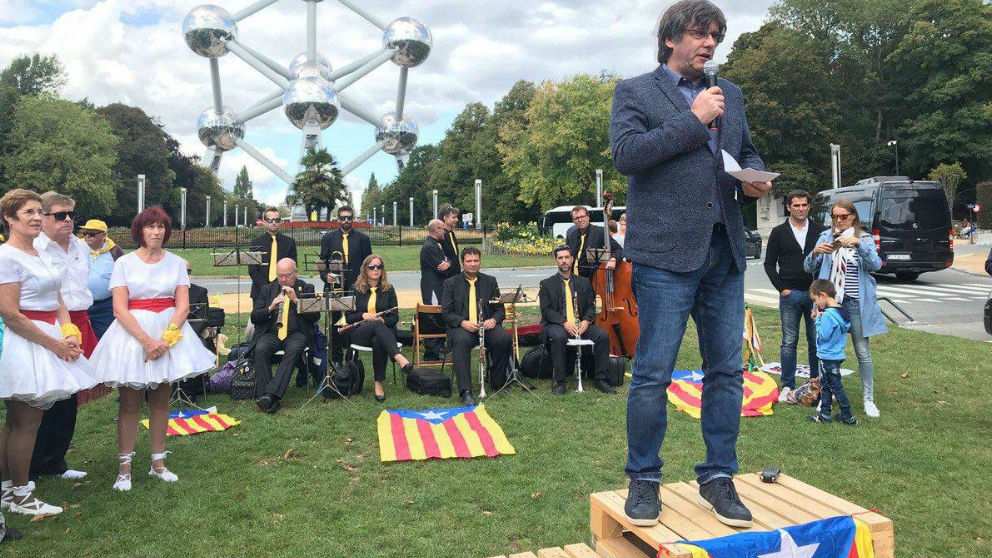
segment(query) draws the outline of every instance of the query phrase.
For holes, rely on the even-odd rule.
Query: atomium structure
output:
[[[304,0],[307,8],[307,27],[305,51],[296,56],[285,66],[250,47],[239,38],[238,22],[281,0],[260,0],[233,14],[216,5],[202,5],[192,9],[183,22],[183,34],[187,45],[197,54],[209,59],[212,82],[213,104],[199,115],[196,125],[199,138],[208,149],[205,158],[213,172],[217,172],[223,152],[240,148],[290,185],[294,178],[244,140],[247,122],[282,106],[287,120],[303,132],[302,149],[321,147],[321,132],[333,124],[342,109],[373,125],[375,129],[372,146],[340,170],[346,175],[381,150],[395,157],[401,170],[418,140],[419,131],[416,121],[404,112],[408,70],[425,62],[432,48],[432,34],[423,23],[411,17],[401,17],[388,24],[348,0],[337,0],[382,31],[382,48],[335,70],[326,58],[317,52],[317,5],[323,0]],[[275,84],[278,88],[254,104],[238,112],[223,104],[219,58],[229,53],[234,54]],[[401,68],[395,110],[380,116],[347,94],[346,89],[389,60]]]

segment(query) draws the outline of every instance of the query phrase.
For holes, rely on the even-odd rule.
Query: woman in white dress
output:
[[[4,331],[2,351],[0,355],[0,396],[6,404],[6,422],[0,434],[0,468],[3,474],[0,508],[27,515],[47,515],[60,513],[63,508],[45,503],[32,495],[33,483],[29,483],[29,469],[37,432],[45,410],[56,402],[98,384],[90,366],[82,354],[79,329],[71,324],[69,313],[59,294],[61,282],[59,273],[43,261],[33,246],[33,240],[40,234],[42,217],[41,199],[35,192],[14,188],[0,199],[0,212],[8,232],[8,241],[0,249],[0,310]]]
[[[151,207],[138,214],[132,222],[132,238],[140,247],[135,251],[119,258],[115,263],[110,282],[115,320],[102,337],[91,358],[93,367],[108,386],[120,388],[120,407],[118,421],[119,475],[112,488],[122,491],[131,490],[131,465],[138,429],[138,417],[146,389],[150,408],[149,431],[151,454],[150,475],[168,482],[178,481],[178,477],[164,466],[171,384],[202,373],[214,367],[215,356],[205,349],[187,322],[189,311],[189,279],[183,259],[163,248],[171,233],[171,220],[160,207]]]

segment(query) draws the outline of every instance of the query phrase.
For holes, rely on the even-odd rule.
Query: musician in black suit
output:
[[[277,264],[277,280],[261,288],[250,318],[256,329],[255,337],[254,360],[256,379],[256,402],[260,410],[270,413],[276,413],[281,406],[280,400],[284,395],[294,368],[305,348],[313,342],[314,324],[320,316],[319,312],[301,314],[296,311],[299,298],[313,298],[314,286],[298,279],[296,263],[291,258],[283,258]],[[285,352],[273,378],[270,364],[272,355],[281,349]],[[284,303],[285,310],[279,306]]]
[[[596,312],[595,294],[589,280],[581,276],[573,274],[574,262],[568,246],[559,246],[554,252],[558,273],[541,281],[539,293],[542,330],[548,343],[553,369],[553,379],[552,392],[562,396],[565,392],[566,360],[566,350],[576,350],[567,346],[567,341],[578,336],[584,339],[593,341],[595,387],[604,393],[615,394],[616,390],[609,383],[607,374],[609,363],[610,340],[607,332],[594,323]]]
[[[454,231],[455,227],[459,221],[459,216],[460,210],[456,207],[449,205],[443,205],[439,211],[437,218],[443,222],[445,232],[445,236],[441,243],[445,254],[451,263],[451,267],[448,270],[447,277],[458,275],[461,271],[458,242]]]
[[[575,228],[568,232],[566,239],[566,243],[573,257],[573,273],[589,279],[597,268],[599,263],[587,260],[587,251],[591,248],[605,249],[604,238],[604,231],[602,227],[591,225],[588,210],[585,206],[575,206],[572,210],[572,218]],[[616,264],[622,257],[622,247],[610,236],[612,256],[607,262],[607,269],[614,269]]]
[[[441,300],[443,282],[450,276],[449,271],[452,267],[452,260],[446,256],[443,245],[445,229],[442,220],[434,219],[428,223],[428,237],[423,244],[420,253],[421,285],[422,303],[427,304],[439,304]]]
[[[339,223],[339,228],[328,232],[322,238],[321,242],[320,259],[326,261],[340,257],[344,263],[344,291],[353,291],[356,279],[361,271],[363,262],[372,253],[371,242],[368,236],[353,228],[354,216],[354,210],[349,206],[341,206],[336,213]],[[329,283],[326,270],[319,273],[325,285]]]
[[[393,360],[402,367],[404,373],[409,373],[414,367],[401,353],[397,345],[396,328],[398,321],[398,303],[396,291],[388,281],[383,259],[376,255],[369,255],[362,263],[354,288],[356,297],[355,310],[346,313],[347,324],[360,324],[351,329],[351,343],[372,348],[376,400],[380,402],[385,400],[384,385],[386,364],[388,360]]]
[[[487,368],[491,387],[498,389],[504,385],[511,349],[511,338],[501,325],[505,315],[504,304],[489,302],[500,296],[497,280],[493,277],[479,272],[481,265],[481,252],[474,245],[462,249],[461,256],[462,273],[444,281],[441,301],[443,318],[447,326],[447,338],[453,354],[452,360],[462,403],[467,406],[476,405],[471,393],[471,349],[478,345],[480,325],[484,328],[485,344],[492,365]]]
[[[252,281],[250,296],[254,303],[257,299],[260,289],[264,286],[276,280],[276,263],[283,258],[288,258],[297,263],[297,248],[295,239],[279,232],[281,220],[279,209],[273,207],[267,207],[263,214],[266,232],[253,240],[250,245],[250,252],[262,252],[262,261],[267,263],[260,265],[248,265],[248,271]],[[275,246],[275,254],[271,253]]]
[[[208,292],[206,288],[196,284],[191,283],[189,289],[189,295],[190,311],[188,322],[193,330],[201,340],[204,346],[213,353],[216,353],[215,335],[210,335],[204,338],[204,332],[207,328],[207,321],[209,305]],[[184,259],[185,264],[188,275],[192,276],[192,271],[190,263]]]

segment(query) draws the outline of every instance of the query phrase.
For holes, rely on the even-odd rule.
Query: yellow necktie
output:
[[[349,234],[343,233],[342,245],[343,247],[344,260],[345,264],[349,264],[349,251],[348,238]]]
[[[291,302],[287,296],[283,302],[283,306],[281,314],[281,325],[277,333],[278,340],[285,340],[288,334],[288,322],[290,306]]]
[[[450,238],[451,244],[454,250],[454,254],[458,257],[458,250],[456,241],[453,232],[449,232],[449,236]]]
[[[583,253],[586,236],[584,233],[581,237],[579,249],[575,257],[575,261],[573,267],[573,274],[579,274],[578,267],[578,263],[580,258]]]
[[[575,318],[573,298],[570,288],[570,279],[563,279],[565,291],[566,318],[568,323],[575,324]]]
[[[367,312],[371,314],[376,314],[377,291],[377,287],[370,287],[371,293],[368,302],[367,308]]]
[[[270,261],[269,265],[268,278],[269,282],[274,281],[277,276],[276,268],[277,258],[277,238],[273,234],[272,238],[272,242],[270,252]]]
[[[468,299],[469,311],[469,321],[473,323],[477,323],[479,318],[478,315],[478,309],[476,289],[476,285],[477,277],[474,279],[467,279],[469,286],[469,295]]]

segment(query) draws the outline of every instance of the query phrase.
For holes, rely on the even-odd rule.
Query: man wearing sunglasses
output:
[[[91,324],[98,339],[101,338],[114,319],[113,310],[113,299],[109,285],[115,261],[125,254],[123,250],[109,237],[106,223],[96,219],[89,219],[80,229],[81,236],[89,248],[90,269],[87,284],[94,300],[88,311]]]
[[[639,306],[640,333],[627,404],[628,461],[625,470],[631,481],[625,512],[629,521],[642,526],[656,525],[660,511],[659,492],[662,462],[659,455],[667,425],[666,394],[689,316],[693,316],[700,333],[704,380],[701,408],[701,428],[706,450],[705,459],[695,467],[700,499],[724,524],[750,528],[753,518],[738,496],[732,478],[738,469],[736,449],[743,396],[741,354],[744,314],[745,228],[738,202],[752,201],[771,190],[771,182],[742,182],[723,171],[723,151],[745,168],[765,169],[751,139],[741,89],[724,78],[708,88],[703,65],[714,59],[716,48],[724,39],[728,24],[722,10],[707,0],[680,0],[668,8],[658,23],[658,66],[651,72],[619,82],[615,88],[610,129],[612,154],[616,169],[628,177],[628,230],[623,255],[634,264],[632,282]]]
[[[772,284],[780,293],[779,303],[782,332],[781,359],[781,377],[782,385],[779,401],[785,402],[790,392],[795,389],[795,374],[797,362],[797,350],[800,322],[804,322],[809,357],[810,377],[817,377],[819,368],[816,352],[816,331],[811,313],[813,302],[808,292],[814,277],[803,268],[803,261],[813,250],[824,226],[808,219],[811,196],[807,191],[793,189],[786,197],[786,206],[790,215],[786,221],[772,229],[769,237],[764,264],[764,269]]]
[[[71,197],[50,191],[42,194],[42,231],[34,241],[34,247],[43,261],[61,277],[60,295],[70,313],[71,322],[80,329],[83,353],[88,359],[96,345],[97,339],[91,326],[87,311],[94,301],[87,285],[90,265],[89,248],[85,242],[72,234],[76,217],[75,202]],[[60,475],[66,479],[78,479],[86,476],[86,472],[69,469],[65,458],[74,433],[78,405],[77,394],[58,402],[44,413],[41,425],[38,430],[29,474],[33,478],[39,475]]]
[[[279,232],[282,219],[279,210],[274,207],[267,207],[263,213],[264,225],[266,232],[253,240],[250,246],[250,251],[262,253],[263,265],[249,265],[248,269],[252,282],[250,294],[251,299],[255,302],[261,288],[277,279],[276,265],[279,259],[288,258],[297,262],[297,248],[295,239]]]
[[[354,211],[352,207],[345,205],[338,208],[337,215],[339,227],[324,234],[321,240],[320,258],[324,261],[331,261],[339,258],[344,262],[342,287],[346,291],[353,291],[355,282],[361,271],[362,264],[367,256],[372,254],[370,238],[354,228]],[[343,348],[344,344],[337,336],[336,328],[332,328],[331,335],[335,337],[331,358],[336,362],[340,362],[343,357]],[[323,271],[319,274],[325,285],[325,290],[333,289],[333,277],[329,281],[327,271]],[[335,311],[332,315],[332,321],[336,324],[341,317],[341,313]]]

